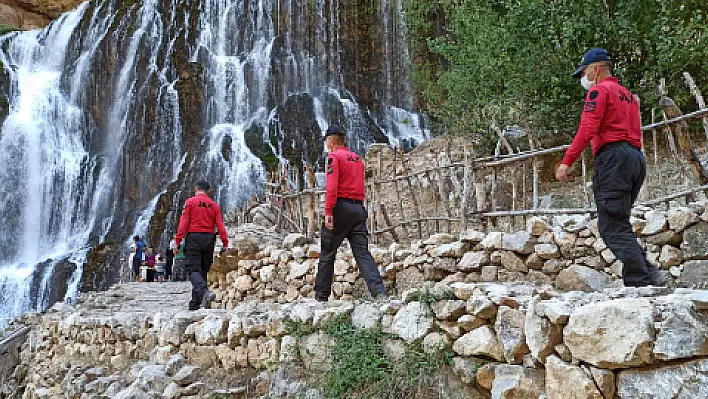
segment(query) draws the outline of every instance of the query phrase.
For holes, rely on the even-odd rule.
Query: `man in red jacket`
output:
[[[180,219],[178,230],[175,240],[175,254],[177,254],[181,241],[185,239],[184,251],[185,263],[185,268],[193,287],[191,300],[189,304],[189,310],[197,310],[201,307],[208,308],[215,295],[207,288],[206,277],[213,260],[214,245],[215,237],[214,230],[216,226],[224,248],[228,248],[228,236],[224,225],[220,208],[208,195],[210,185],[204,181],[199,181],[194,187],[195,196],[190,198],[185,202],[184,209]]]
[[[647,259],[645,253],[639,245],[629,220],[632,206],[638,195],[646,174],[646,163],[641,151],[642,137],[638,104],[631,92],[619,84],[617,79],[611,75],[611,59],[605,49],[592,48],[584,56],[573,77],[580,78],[582,87],[588,90],[578,131],[556,172],[556,178],[560,181],[567,181],[567,170],[590,143],[595,159],[593,190],[597,207],[599,232],[605,243],[623,264],[622,276],[625,286],[662,285],[666,279]]]
[[[321,250],[315,284],[315,296],[318,301],[328,301],[331,291],[336,253],[344,238],[348,239],[356,262],[371,294],[375,299],[386,297],[386,291],[376,264],[368,249],[368,243],[366,223],[368,215],[363,203],[365,197],[364,174],[364,166],[359,156],[346,148],[346,134],[340,126],[331,125],[325,135],[325,145],[329,153],[326,168],[326,184],[325,223],[321,232]]]

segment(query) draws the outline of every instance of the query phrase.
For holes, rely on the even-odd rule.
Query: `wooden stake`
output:
[[[684,72],[683,74],[685,82],[688,85],[691,92],[694,96],[699,109],[705,109],[706,105],[700,90],[696,85],[692,78],[688,72]],[[708,117],[704,116],[702,118],[702,124],[707,143],[708,145]]]
[[[312,238],[314,237],[317,226],[315,215],[316,199],[316,195],[313,190],[316,189],[316,178],[312,168],[310,164],[306,164],[306,172],[308,180],[308,185],[310,189],[313,189],[311,193],[308,194],[308,199],[307,220],[308,218],[307,233],[308,237]]]
[[[394,180],[394,189],[398,203],[399,207],[400,215],[400,220],[403,222],[407,219],[404,211],[403,203],[400,191],[398,185],[398,180]],[[406,237],[407,241],[411,241],[411,236],[406,224],[402,222],[401,226],[403,230]],[[397,152],[395,149],[394,152],[393,169],[394,177],[396,174],[396,163]]]
[[[417,224],[418,236],[419,239],[422,239],[422,225],[420,219],[420,213],[419,203],[417,200],[416,195],[411,182],[410,173],[407,163],[405,159],[405,155],[402,148],[400,148],[400,153],[399,153],[401,165],[403,169],[403,171],[408,177],[406,180],[407,186],[410,194],[410,198],[412,202],[415,216],[418,220]]]

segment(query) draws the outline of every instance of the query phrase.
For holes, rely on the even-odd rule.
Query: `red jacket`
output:
[[[594,85],[588,92],[585,102],[578,131],[566,153],[562,163],[568,166],[572,165],[589,143],[592,145],[593,155],[596,155],[600,148],[608,143],[621,141],[625,141],[641,149],[642,144],[642,137],[639,113],[639,106],[632,93],[618,83],[617,78],[609,77]]]
[[[326,190],[325,215],[330,216],[338,198],[345,198],[364,201],[365,196],[364,173],[364,167],[363,163],[358,155],[350,151],[345,147],[340,147],[328,155],[326,174]]]
[[[224,225],[220,208],[212,199],[205,194],[199,194],[190,198],[185,202],[184,209],[180,219],[178,230],[175,240],[175,244],[178,248],[180,244],[187,233],[213,233],[215,224],[221,239],[224,247],[228,247],[228,236]]]

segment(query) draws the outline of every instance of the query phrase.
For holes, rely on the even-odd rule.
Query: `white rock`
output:
[[[510,271],[519,272],[528,272],[528,268],[522,259],[513,252],[509,251],[501,251],[500,256],[501,266],[505,269]]]
[[[657,359],[665,361],[702,356],[708,355],[708,326],[705,321],[705,317],[698,314],[693,310],[693,303],[683,302],[673,302],[667,305],[663,311],[664,317],[654,345],[653,351]]]
[[[445,233],[432,234],[428,239],[423,241],[423,245],[433,245],[438,246],[444,244],[452,243],[456,241],[456,239],[453,235]]]
[[[538,306],[538,311],[547,317],[554,324],[559,324],[563,325],[566,324],[570,316],[572,309],[568,303],[566,302],[555,300],[545,300],[540,302]]]
[[[659,261],[663,268],[668,268],[679,265],[683,260],[683,255],[681,250],[670,245],[664,245],[661,250]]]
[[[540,299],[539,297],[535,297],[530,303],[525,315],[524,329],[526,342],[533,357],[542,363],[544,363],[548,355],[552,354],[554,350],[554,346],[562,342],[563,338],[563,331],[561,326],[553,324],[546,318],[537,313],[537,309]]]
[[[495,359],[499,361],[504,361],[504,356],[502,347],[497,338],[493,330],[490,326],[482,326],[465,334],[454,342],[452,349],[456,353],[463,356],[487,356]]]
[[[300,259],[305,258],[306,255],[303,247],[299,246],[295,246],[297,247],[293,247],[291,251],[292,251],[293,257],[296,259]]]
[[[450,339],[443,333],[433,332],[426,335],[423,341],[423,349],[425,353],[433,355],[441,352],[445,350],[449,347],[450,343]]]
[[[524,355],[530,352],[525,342],[524,323],[525,316],[524,312],[505,306],[500,306],[498,312],[494,328],[497,337],[502,347],[503,353],[507,363],[516,364],[521,364]]]
[[[672,208],[668,210],[667,215],[668,222],[669,228],[677,232],[681,232],[687,227],[698,222],[699,220],[699,216],[693,212],[690,208],[686,207],[678,207],[676,208]]]
[[[548,223],[542,218],[537,216],[532,216],[534,217],[529,218],[527,222],[527,231],[531,234],[535,236],[539,236],[548,231],[549,227]]]
[[[540,256],[541,258],[545,259],[560,258],[560,252],[558,246],[554,244],[536,244],[534,248],[534,252]]]
[[[474,295],[469,298],[466,304],[467,311],[470,315],[484,319],[490,319],[496,316],[497,310],[497,306],[485,295]]]
[[[665,229],[667,222],[664,212],[659,210],[653,210],[646,213],[646,224],[642,231],[642,235],[651,235],[656,234],[661,232]]]
[[[465,253],[460,261],[457,265],[458,269],[465,272],[476,271],[480,270],[482,266],[489,264],[489,256],[487,252],[483,251],[479,251],[477,252],[469,252]]]
[[[283,246],[288,249],[290,249],[296,246],[302,246],[308,243],[308,238],[301,234],[296,233],[292,233],[287,235],[283,241]]]
[[[503,233],[501,232],[489,232],[485,238],[479,243],[483,248],[490,251],[493,250],[497,250],[502,249],[502,245]]]
[[[535,243],[535,239],[533,239],[530,233],[526,231],[521,231],[511,234],[503,234],[502,239],[502,249],[522,254],[529,254],[533,252]]]
[[[460,235],[460,241],[469,243],[474,244],[481,242],[487,235],[483,232],[471,229],[463,231]]]
[[[184,365],[180,370],[173,378],[173,381],[181,387],[183,387],[191,384],[199,379],[201,375],[201,370],[198,366],[188,365]]]
[[[617,395],[622,398],[636,398],[659,399],[669,398],[684,399],[708,398],[708,359],[699,359],[697,360],[650,369],[632,369],[619,372],[617,378]]]
[[[304,365],[307,370],[311,370],[319,372],[326,372],[332,369],[332,359],[331,352],[337,343],[333,338],[322,331],[319,331],[315,333],[307,336],[300,340],[300,349],[299,353]]]
[[[363,303],[354,307],[352,314],[352,323],[356,328],[365,329],[380,328],[382,313],[380,308],[370,303]]]
[[[609,264],[610,264],[614,263],[617,259],[613,252],[608,248],[601,252],[601,256],[604,261]]]
[[[465,308],[466,306],[465,301],[459,300],[442,300],[432,304],[431,307],[436,316],[440,320],[449,320],[447,321],[455,320],[465,312]]]
[[[589,215],[558,215],[553,217],[553,225],[561,227],[567,231],[572,233],[576,233],[584,229],[588,226],[590,219]]]
[[[556,279],[555,286],[559,289],[567,291],[586,291],[584,292],[600,291],[607,287],[609,283],[608,275],[585,266],[577,265],[572,265],[566,269],[561,270]]]
[[[456,282],[450,285],[452,289],[454,295],[459,299],[466,300],[470,298],[478,287],[478,284],[468,283]]]
[[[227,340],[227,331],[229,320],[222,316],[217,314],[208,314],[206,318],[198,325],[195,331],[195,339],[197,343],[201,345],[210,344],[218,344]]]
[[[575,358],[589,363],[601,368],[612,369],[626,367],[633,367],[651,363],[653,359],[652,348],[655,335],[653,312],[653,307],[647,299],[619,299],[617,300],[589,304],[576,308],[571,315],[567,325],[564,329],[564,342],[568,347]],[[629,324],[626,320],[633,320]]]
[[[605,399],[602,394],[596,386],[592,378],[585,373],[580,367],[564,362],[555,356],[549,356],[546,361],[545,366],[546,371],[545,382],[545,387],[546,393],[549,399]]]
[[[408,342],[417,340],[423,338],[432,329],[433,323],[432,313],[428,305],[422,302],[415,301],[407,304],[394,316],[391,328],[392,332]]]
[[[269,282],[273,281],[275,276],[275,266],[273,265],[267,265],[265,266],[259,270],[259,276],[261,281],[266,283]]]
[[[303,263],[299,263],[295,261],[291,261],[289,264],[289,272],[286,280],[291,281],[302,277],[307,274],[310,269],[311,263],[309,259]]]
[[[468,243],[457,241],[450,243],[441,245],[433,248],[430,252],[431,255],[435,257],[453,257],[460,258],[466,252]]]
[[[491,392],[491,399],[522,399],[541,398],[545,389],[545,378],[543,370],[530,368],[518,365],[513,365],[501,364],[495,367],[494,374],[495,374]]]
[[[170,357],[166,364],[165,370],[166,376],[172,376],[176,374],[184,365],[185,361],[184,357],[180,354],[175,354]]]
[[[236,282],[236,289],[240,292],[244,293],[251,290],[253,287],[253,278],[249,275],[242,275],[237,277]]]

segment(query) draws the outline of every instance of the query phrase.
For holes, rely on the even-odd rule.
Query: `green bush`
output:
[[[669,93],[687,113],[697,108],[683,81],[682,72],[689,72],[703,92],[708,91],[708,39],[706,35],[707,3],[699,0],[675,2],[655,0],[610,0],[602,2],[570,2],[562,0],[406,0],[414,50],[415,80],[427,112],[445,126],[443,132],[473,136],[478,139],[495,135],[496,129],[512,124],[525,124],[536,129],[553,129],[573,133],[577,125],[585,91],[570,75],[586,50],[591,47],[605,47],[615,59],[615,73],[623,84],[643,99],[643,120],[648,121],[651,107],[658,105],[656,86],[659,78],[666,78]]]

